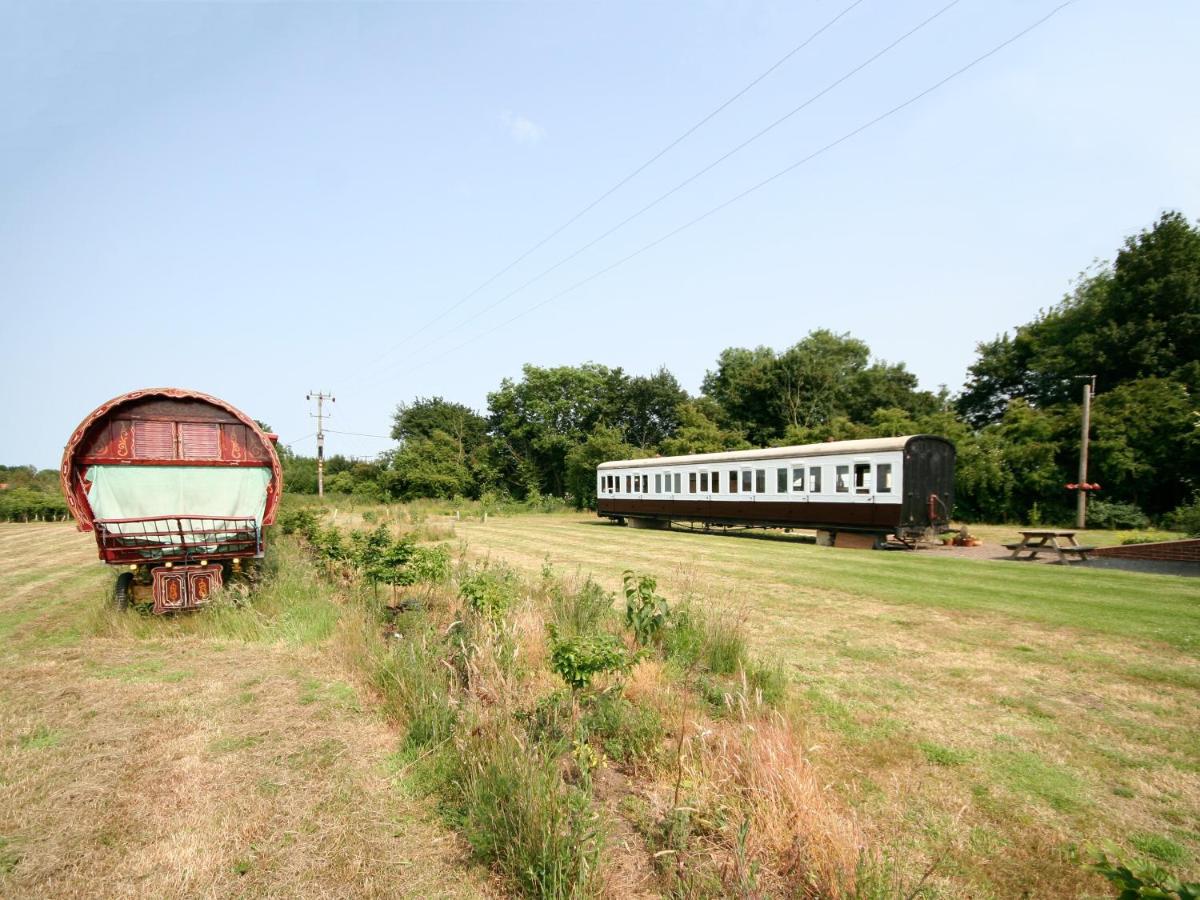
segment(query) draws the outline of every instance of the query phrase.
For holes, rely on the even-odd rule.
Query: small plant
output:
[[[522,896],[560,898],[593,896],[603,838],[598,816],[585,790],[563,783],[558,759],[521,742],[518,735],[501,726],[497,734],[485,726],[457,747],[461,769],[447,784],[450,801],[468,843],[478,858],[490,862],[513,881]],[[576,760],[581,767],[596,759],[593,753]]]
[[[399,582],[403,584],[442,584],[450,578],[450,554],[447,548],[441,545],[434,547],[420,547],[414,548],[406,570],[407,580]]]
[[[468,574],[460,580],[459,595],[474,613],[495,621],[499,620],[516,599],[516,587],[510,573],[487,569],[478,569]]]
[[[611,615],[614,597],[593,580],[589,576],[582,586],[572,592],[562,589],[556,585],[551,591],[550,596],[552,618],[557,627],[569,633],[583,633],[597,630],[601,623]]]
[[[655,710],[649,707],[637,706],[618,694],[604,693],[599,695],[587,706],[582,716],[582,725],[588,736],[597,740],[607,756],[620,763],[630,763],[650,759],[658,750],[663,740],[665,732],[661,718]]]
[[[312,511],[308,509],[282,511],[277,520],[283,534],[289,534],[298,533],[307,537],[311,535],[316,527],[316,517]]]
[[[1200,883],[1184,883],[1167,871],[1152,863],[1136,862],[1128,866],[1117,862],[1110,862],[1105,854],[1099,853],[1095,860],[1088,864],[1088,868],[1112,882],[1119,891],[1117,897],[1122,900],[1200,900]]]
[[[707,637],[705,616],[696,608],[688,602],[673,610],[670,623],[664,634],[663,649],[668,659],[683,669],[688,669],[698,662],[704,651]]]
[[[724,616],[708,623],[706,630],[706,639],[703,654],[703,660],[708,669],[715,674],[722,675],[733,674],[743,667],[747,658],[746,639],[740,623]]]
[[[639,646],[647,646],[660,640],[663,630],[668,623],[669,611],[667,600],[655,593],[656,581],[653,577],[647,575],[637,576],[629,569],[623,573],[624,592],[626,597],[625,622],[632,630]]]
[[[561,636],[554,624],[549,624],[548,628],[550,635],[551,653],[550,660],[552,669],[573,689],[577,690],[588,687],[596,675],[611,672],[624,672],[629,668],[630,662],[624,646],[616,636],[607,633]]]

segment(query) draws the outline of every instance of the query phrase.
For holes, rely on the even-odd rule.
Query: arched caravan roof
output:
[[[272,441],[275,436],[265,434],[251,417],[222,399],[197,391],[168,387],[137,390],[118,396],[97,407],[76,427],[65,447],[60,468],[60,479],[67,503],[81,530],[91,531],[95,517],[88,499],[87,471],[90,466],[138,466],[243,467],[270,468],[271,473],[261,525],[273,523],[282,490],[282,469]],[[180,426],[177,439],[147,432],[144,439],[138,438],[131,426],[137,422],[175,423]],[[194,451],[185,440],[195,436]],[[193,426],[208,426],[204,433]],[[184,425],[195,430],[183,432]],[[165,434],[177,434],[169,428]]]
[[[910,435],[896,437],[835,441],[813,444],[702,454],[646,458],[603,462],[596,468],[600,470],[617,468],[666,466],[705,463],[730,463],[811,456],[843,455],[893,451],[903,451],[911,441],[918,439],[952,443],[943,437],[934,435]]]

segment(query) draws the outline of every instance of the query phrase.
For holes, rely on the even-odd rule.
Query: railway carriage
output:
[[[817,529],[832,534],[867,535],[876,540],[890,535],[907,542],[948,527],[953,506],[955,448],[949,440],[932,434],[846,441],[753,450],[605,462],[597,468],[597,513],[602,517],[639,524],[665,524],[674,520],[726,527],[739,526]]]
[[[155,613],[199,607],[248,561],[260,560],[264,553],[263,526],[273,523],[282,488],[282,471],[274,446],[275,436],[265,433],[252,418],[224,401],[203,393],[175,388],[155,388],[128,393],[99,406],[75,429],[65,448],[60,471],[63,490],[79,530],[94,532],[101,561],[120,569],[115,586],[117,606],[152,600]]]

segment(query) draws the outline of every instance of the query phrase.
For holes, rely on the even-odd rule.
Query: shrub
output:
[[[288,534],[298,533],[307,537],[313,534],[317,526],[316,515],[309,509],[285,510],[278,515],[277,521],[283,533]]]
[[[630,662],[624,646],[616,636],[606,633],[577,634],[566,636],[560,635],[557,628],[551,623],[548,627],[550,635],[551,652],[550,657],[551,667],[573,690],[588,687],[595,675],[611,672],[622,672],[628,669]]]
[[[597,740],[607,756],[619,762],[628,763],[650,759],[662,744],[665,732],[660,716],[653,708],[637,706],[618,694],[603,693],[598,695],[583,713],[582,724],[586,734]]]
[[[460,579],[459,595],[467,604],[471,611],[494,621],[499,619],[511,606],[517,598],[517,588],[514,576],[506,570],[480,568],[473,571]]]
[[[522,710],[515,713],[515,718],[523,724],[530,739],[539,744],[545,749],[560,748],[569,741],[575,730],[573,694],[564,689],[559,689],[539,699],[531,710]]]
[[[660,639],[663,630],[667,623],[669,612],[667,601],[655,593],[656,581],[653,577],[647,575],[637,576],[629,569],[623,573],[624,592],[626,597],[625,622],[632,630],[639,645],[646,646]]]
[[[1092,499],[1088,506],[1087,518],[1090,526],[1111,529],[1137,529],[1150,527],[1150,520],[1138,506],[1132,503],[1112,502],[1099,499]]]
[[[14,487],[0,491],[0,521],[54,521],[66,519],[68,515],[68,509],[65,501],[56,488],[53,492],[21,487]]]
[[[1166,517],[1166,525],[1173,530],[1184,532],[1190,536],[1200,536],[1200,494],[1192,498],[1189,502],[1178,507]]]
[[[434,547],[414,547],[406,572],[407,578],[402,584],[441,584],[450,578],[450,554],[447,548],[441,545]]]

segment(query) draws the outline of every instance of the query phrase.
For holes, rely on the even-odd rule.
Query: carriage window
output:
[[[625,493],[632,493],[632,475],[626,475],[625,480]]]
[[[662,494],[662,477],[661,473],[656,473],[655,478],[655,494]]]
[[[755,473],[755,489],[756,493],[766,493],[766,469],[758,469]]]
[[[777,483],[776,492],[780,494],[784,494],[788,492],[788,485],[787,468],[777,468]]]
[[[678,494],[682,493],[681,482],[681,473],[674,473],[674,493]]]
[[[649,474],[644,474],[642,482],[642,490],[643,494],[649,494]]]
[[[836,473],[835,490],[839,493],[849,492],[849,485],[850,471],[849,466],[842,465],[836,467]]]
[[[697,486],[697,473],[693,472],[689,472],[689,493],[696,494]]]
[[[805,471],[804,467],[792,467],[792,483],[791,488],[793,492],[803,492],[805,488]]]
[[[888,493],[892,492],[892,464],[879,464],[876,468],[876,486],[875,488],[877,493]]]
[[[753,488],[753,474],[751,469],[744,469],[741,474],[741,488],[743,492],[751,492]]]
[[[641,478],[640,474],[635,474],[633,477],[633,493],[640,493],[641,487]]]
[[[871,465],[868,463],[856,463],[854,467],[854,478],[855,492],[861,494],[868,494],[871,490]]]
[[[700,472],[700,493],[707,493],[709,489],[709,476],[707,472]]]
[[[729,484],[729,493],[738,493],[738,475],[736,471],[730,471],[728,480]]]
[[[818,494],[822,492],[822,471],[821,467],[809,467],[809,492]]]
[[[720,493],[720,487],[719,472],[713,471],[711,475],[712,493]]]

